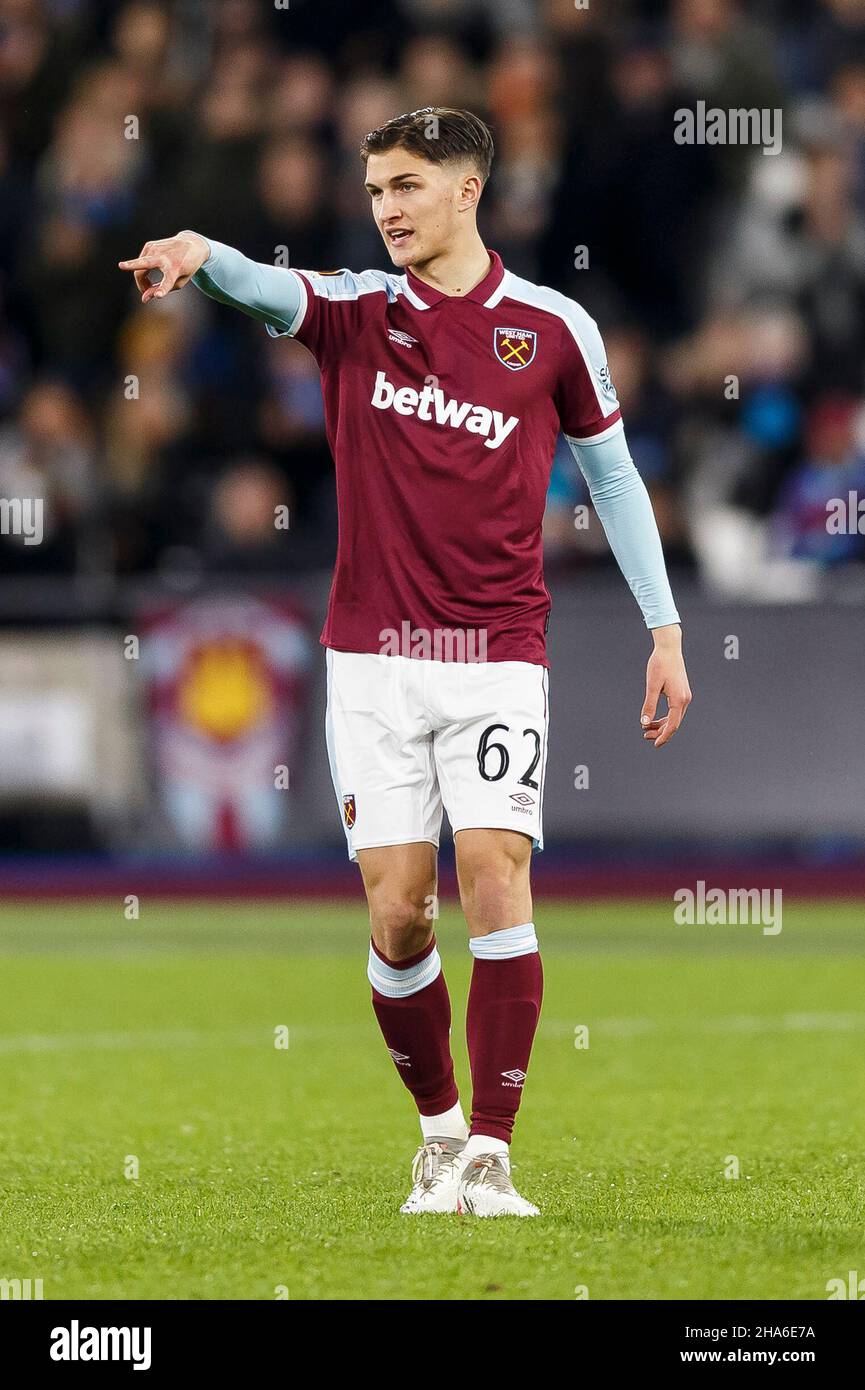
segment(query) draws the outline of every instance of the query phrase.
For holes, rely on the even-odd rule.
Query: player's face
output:
[[[466,193],[466,185],[473,183],[463,170],[456,170],[452,164],[439,165],[422,159],[401,147],[382,154],[372,155],[368,158],[365,187],[370,195],[373,215],[394,264],[401,267],[423,264],[433,259],[447,249],[460,228],[462,215],[477,200],[471,189]]]

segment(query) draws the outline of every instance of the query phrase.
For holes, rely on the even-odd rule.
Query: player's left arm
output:
[[[628,450],[616,394],[611,381],[601,336],[594,321],[573,301],[564,301],[561,375],[557,392],[557,405],[563,430],[589,488],[590,496],[618,564],[637,601],[654,639],[654,648],[647,665],[645,699],[639,716],[644,738],[661,748],[679,728],[692,697],[683,656],[681,626],[666,570],[660,537],[649,495]],[[658,705],[662,694],[667,700],[667,711],[658,718]]]
[[[649,495],[629,453],[623,427],[612,436],[594,444],[591,440],[578,441],[566,436],[588,485],[591,499],[619,566],[641,608],[646,624],[653,634],[654,647],[647,666],[645,700],[640,714],[645,738],[659,748],[669,741],[680,725],[692,697],[682,651],[682,632],[665,565],[661,542]],[[668,709],[664,716],[656,717],[661,694],[666,697]]]

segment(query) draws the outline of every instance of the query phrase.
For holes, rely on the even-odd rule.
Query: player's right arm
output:
[[[146,242],[137,258],[119,261],[119,268],[133,272],[144,305],[153,299],[160,299],[172,291],[182,288],[192,277],[211,254],[210,244],[197,233],[186,230],[172,237]],[[161,273],[161,281],[153,282],[151,276],[154,271]]]
[[[120,268],[133,272],[144,304],[182,287],[190,280],[207,295],[227,305],[237,308],[281,332],[291,333],[297,326],[305,304],[304,290],[296,275],[285,269],[252,260],[234,248],[187,230],[173,237],[146,243],[137,259],[119,262]],[[152,271],[160,271],[163,279],[154,286],[150,278]]]

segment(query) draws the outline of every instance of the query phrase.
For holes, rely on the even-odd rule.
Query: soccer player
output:
[[[598,327],[576,302],[510,274],[477,233],[476,213],[493,161],[493,141],[488,126],[468,111],[430,107],[392,120],[366,137],[361,150],[371,210],[395,270],[310,272],[252,262],[237,250],[191,231],[145,244],[140,255],[119,265],[133,272],[144,304],[192,282],[207,295],[261,320],[270,336],[293,335],[314,354],[321,372],[328,438],[335,460],[339,523],[338,555],[321,642],[327,649],[326,745],[350,857],[360,866],[370,914],[369,976],[374,1010],[393,1064],[416,1102],[422,1136],[403,1213],[467,1212],[482,1216],[538,1214],[512,1182],[508,1150],[541,1008],[542,974],[530,889],[531,849],[543,849],[541,812],[548,730],[548,666],[545,643],[551,608],[542,568],[542,522],[554,448],[560,429],[571,444],[614,553],[654,638],[641,716],[642,736],[660,749],[676,732],[690,699],[679,626],[650,500],[630,457]],[[457,1092],[449,1043],[451,1007],[434,934],[438,846],[443,804],[453,829],[460,897],[474,960],[466,1019],[473,1097],[468,1125]]]

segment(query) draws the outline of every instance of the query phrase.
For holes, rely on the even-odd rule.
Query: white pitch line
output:
[[[813,1012],[776,1015],[724,1015],[702,1020],[675,1019],[667,1020],[660,1017],[602,1018],[585,1017],[577,1023],[560,1019],[541,1019],[539,1033],[549,1037],[572,1037],[576,1027],[587,1026],[596,1037],[626,1038],[651,1033],[661,1035],[733,1033],[745,1034],[781,1032],[845,1032],[865,1029],[865,1012]],[[258,1027],[220,1031],[188,1029],[144,1030],[66,1034],[38,1034],[0,1035],[0,1054],[181,1048],[239,1046],[273,1047],[273,1023]],[[373,1023],[360,1022],[288,1026],[290,1047],[314,1041],[324,1042],[350,1036],[374,1038]]]
[[[264,1041],[272,1046],[273,1032],[245,1029],[224,1032],[186,1029],[182,1030],[152,1030],[84,1033],[76,1034],[29,1034],[0,1036],[0,1054],[22,1052],[42,1053],[71,1051],[132,1050],[140,1047],[171,1048],[197,1047],[210,1042],[220,1046],[225,1044],[252,1045]]]
[[[773,1015],[723,1015],[699,1020],[681,1019],[665,1019],[661,1017],[605,1018],[592,1019],[589,1015],[575,1024],[559,1020],[541,1021],[539,1032],[551,1035],[573,1035],[575,1027],[587,1026],[599,1036],[629,1037],[648,1033],[671,1034],[690,1034],[788,1032],[837,1032],[854,1031],[865,1028],[865,1012],[831,1012],[827,1011]]]

